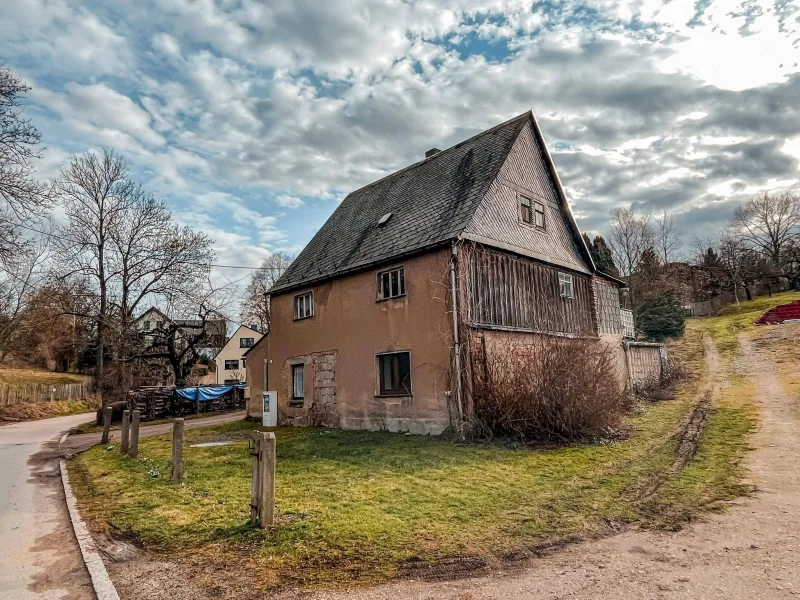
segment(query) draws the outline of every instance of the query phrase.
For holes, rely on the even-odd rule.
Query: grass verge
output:
[[[84,375],[69,373],[52,372],[44,369],[26,368],[0,368],[0,383],[5,383],[14,385],[35,384],[49,385],[58,384],[84,383],[88,382],[90,378]]]
[[[693,319],[689,322],[698,322],[712,335],[721,356],[727,360],[731,360],[736,354],[739,348],[738,333],[752,332],[757,327],[754,323],[763,312],[773,307],[800,299],[800,292],[782,292],[769,296],[759,297],[751,301],[741,302],[739,307],[734,304],[729,305],[719,311],[717,315],[700,319]]]
[[[190,552],[194,560],[227,561],[256,579],[254,585],[265,588],[277,584],[336,584],[355,580],[374,581],[399,575],[411,564],[433,564],[455,557],[501,557],[554,537],[606,531],[609,523],[663,522],[665,515],[680,515],[741,492],[737,462],[744,451],[742,439],[751,425],[745,412],[715,411],[698,455],[674,480],[668,479],[647,503],[639,502],[637,492],[668,471],[674,457],[677,427],[694,406],[703,368],[700,336],[692,330],[674,347],[692,372],[672,401],[647,405],[627,420],[633,434],[625,441],[543,450],[453,444],[436,438],[383,433],[318,429],[277,429],[277,526],[265,532],[248,526],[250,469],[246,435],[255,425],[243,422],[186,431],[187,444],[221,437],[235,440],[228,446],[185,449],[185,482],[179,486],[168,480],[170,443],[167,436],[142,440],[139,459],[121,458],[115,448],[93,448],[70,463],[71,476],[84,515],[96,525],[134,539],[148,548],[178,558]]]
[[[47,418],[72,415],[97,410],[98,404],[89,400],[66,400],[32,404],[21,404],[0,408],[0,422],[10,421],[37,420]]]

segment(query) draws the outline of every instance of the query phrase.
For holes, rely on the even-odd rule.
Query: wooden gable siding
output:
[[[595,290],[595,295],[597,306],[596,311],[598,316],[599,328],[599,334],[607,334],[622,335],[622,317],[620,303],[619,292],[617,286],[611,283],[603,281],[596,277],[593,282]]]
[[[591,273],[577,246],[570,226],[561,206],[554,181],[546,165],[543,148],[538,144],[530,124],[526,124],[518,136],[509,154],[487,193],[466,229],[464,237],[488,245],[492,245],[584,273]],[[541,230],[522,222],[519,207],[521,194],[543,203],[545,207],[545,229]]]
[[[558,273],[566,271],[529,259],[490,249],[479,245],[470,244],[464,246],[464,286],[467,303],[469,325],[476,328],[495,328],[529,332],[536,332],[578,336],[597,335],[592,307],[591,277],[573,272],[574,298],[564,298],[560,294]]]

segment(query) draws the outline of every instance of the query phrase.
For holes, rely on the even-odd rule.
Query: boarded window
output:
[[[248,338],[240,338],[240,348],[248,348],[253,346],[254,344],[254,338],[250,337]]]
[[[569,274],[563,273],[558,273],[559,281],[559,289],[561,297],[568,298],[574,298],[574,285],[573,276]]]
[[[385,396],[411,396],[411,390],[410,354],[406,352],[378,355],[379,391],[380,395]]]
[[[379,273],[378,276],[378,300],[404,296],[405,294],[405,285],[404,268],[402,267]]]
[[[224,369],[227,370],[238,370],[239,368],[239,360],[237,359],[226,359],[224,363]]]
[[[304,399],[304,364],[298,364],[296,365],[292,365],[292,399],[293,401],[302,403]]]
[[[297,320],[307,318],[313,316],[313,292],[306,292],[306,293],[298,295],[294,297],[294,319]]]

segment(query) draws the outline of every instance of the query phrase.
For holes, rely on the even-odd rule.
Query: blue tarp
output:
[[[180,389],[175,390],[178,395],[186,399],[192,400],[196,400],[199,393],[199,401],[202,402],[210,401],[219,398],[232,390],[234,386],[230,384],[229,386],[219,387],[196,387]],[[245,385],[236,385],[237,389],[244,389]]]

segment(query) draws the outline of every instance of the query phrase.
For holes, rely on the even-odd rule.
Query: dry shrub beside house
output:
[[[623,350],[618,281],[597,271],[584,244],[533,114],[529,111],[443,151],[430,150],[423,160],[349,194],[271,290],[271,331],[247,352],[247,378],[250,394],[249,413],[260,415],[263,390],[277,390],[280,424],[304,426],[313,425],[437,434],[454,425],[473,422],[488,408],[485,382],[475,364],[475,356],[485,357],[485,365],[509,350],[516,357],[507,372],[523,371],[526,360],[534,371],[548,359],[577,355],[567,347],[580,348],[584,359],[606,373],[603,383],[621,391],[627,379]],[[550,415],[548,428],[554,435],[564,430],[566,421],[578,423],[578,406],[598,415],[604,409],[589,406],[608,389],[587,388],[569,398],[572,407]],[[574,379],[554,381],[561,389],[552,393],[551,407]],[[601,428],[615,417],[613,409],[606,420],[590,419]],[[516,351],[540,347],[539,352]]]

